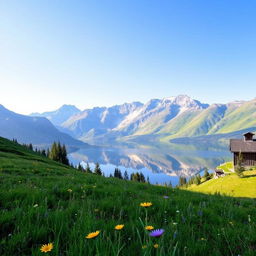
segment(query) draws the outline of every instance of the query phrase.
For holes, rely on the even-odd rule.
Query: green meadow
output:
[[[45,255],[71,256],[94,255],[106,256],[125,255],[181,255],[235,255],[256,255],[256,200],[252,198],[242,198],[230,197],[217,194],[209,195],[196,192],[146,184],[112,178],[107,178],[93,174],[86,174],[74,169],[50,160],[5,139],[0,138],[0,182],[1,186],[0,195],[0,256]],[[161,237],[149,237],[149,231],[145,230],[146,225],[150,225],[157,229],[165,229]],[[41,245],[53,242],[53,248],[50,252],[44,253],[40,251]],[[90,239],[85,238],[88,234],[100,230],[98,236]],[[152,206],[146,208],[139,205],[144,202],[151,202]],[[115,226],[121,224],[125,226],[120,230],[115,230]]]

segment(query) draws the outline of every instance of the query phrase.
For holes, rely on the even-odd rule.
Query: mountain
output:
[[[40,114],[45,116],[55,124],[57,128],[63,132],[67,133],[75,138],[86,142],[106,144],[118,141],[126,141],[137,140],[141,136],[150,136],[161,141],[169,141],[176,138],[206,136],[217,134],[229,134],[238,131],[248,129],[254,129],[256,126],[256,99],[249,101],[237,101],[225,104],[204,104],[197,100],[195,100],[186,95],[177,95],[179,96],[160,99],[150,99],[147,103],[143,104],[139,102],[127,103],[110,107],[96,107],[79,111],[76,107],[65,105],[56,111]]]
[[[166,98],[161,100],[157,99],[151,100],[135,112],[131,113],[115,130],[120,131],[125,131],[134,135],[141,135],[157,133],[162,129],[164,129],[173,119],[177,118],[185,113],[189,113],[189,115],[193,115],[195,113],[208,107],[208,104],[203,104],[198,101],[194,100],[189,97],[185,95],[180,95],[176,97]]]
[[[41,117],[35,117],[27,116],[15,113],[5,108],[4,106],[0,105],[0,136],[10,139],[16,138],[20,143],[31,143],[39,147],[42,146],[48,146],[55,141],[59,141],[62,143],[66,144],[66,146],[70,148],[77,147],[84,147],[89,145],[77,140],[66,134],[59,131],[47,118]]]
[[[92,109],[88,109],[81,112],[71,117],[65,122],[62,124],[62,128],[66,131],[70,131],[68,132],[75,137],[80,139],[85,140],[89,138],[105,134],[107,133],[119,125],[125,118],[125,117],[139,109],[143,104],[139,102],[134,102],[132,103],[126,103],[122,105],[117,105],[109,108],[105,107],[96,107]]]
[[[61,124],[67,120],[72,116],[77,114],[81,112],[78,108],[72,105],[64,105],[58,109],[54,111],[41,113],[32,113],[31,116],[44,117],[45,117],[49,120],[56,126],[61,126]]]

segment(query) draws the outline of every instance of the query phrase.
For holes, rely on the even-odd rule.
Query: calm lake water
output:
[[[69,159],[74,165],[78,165],[80,163],[85,164],[88,162],[92,169],[97,161],[100,165],[106,177],[114,173],[114,170],[117,166],[122,172],[127,171],[129,175],[133,172],[142,172],[146,178],[149,177],[150,182],[154,184],[162,184],[171,182],[173,186],[176,186],[178,182],[179,176],[189,177],[202,171],[205,167],[211,170],[223,162],[231,160],[231,155],[227,146],[220,146],[216,145],[212,146],[202,145],[196,143],[192,145],[186,144],[151,145],[133,145],[133,147],[120,146],[104,147],[97,147],[85,149],[81,149],[68,155]]]

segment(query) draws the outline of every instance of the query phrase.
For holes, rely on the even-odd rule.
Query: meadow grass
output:
[[[255,255],[256,245],[256,199],[243,199],[214,195],[208,195],[166,187],[156,186],[111,178],[106,178],[92,174],[85,174],[40,156],[4,139],[0,139],[0,233],[1,240],[0,255],[6,256],[15,255],[46,255],[39,250],[43,244],[53,243],[53,250],[46,254],[51,255],[65,255],[69,256],[96,255],[108,256],[119,255],[215,255]],[[163,228],[165,231],[161,237],[149,237],[149,231],[145,230],[145,225],[152,225],[155,229]],[[99,235],[91,240],[85,238],[89,233],[100,230]],[[152,206],[146,208],[139,206],[143,202],[151,202]],[[119,230],[114,229],[117,224],[124,224],[123,229]]]
[[[226,162],[216,167],[216,169],[222,170],[226,173],[229,173],[234,172],[234,167],[233,162]]]

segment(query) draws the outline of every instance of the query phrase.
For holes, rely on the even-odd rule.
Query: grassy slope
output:
[[[256,105],[256,100],[252,100],[243,104],[243,105],[233,111],[225,116],[210,132],[210,134],[223,133],[228,133],[234,131],[256,126],[256,111],[255,103]]]
[[[86,255],[181,255],[255,255],[256,201],[249,199],[228,198],[221,196],[212,196],[167,188],[119,180],[114,178],[105,178],[90,174],[81,173],[73,169],[51,161],[26,150],[19,146],[0,138],[0,182],[1,186],[0,195],[0,255],[4,256],[17,255],[44,255],[38,250],[43,243],[54,242],[54,249],[49,255],[81,256]],[[164,228],[166,233],[160,238],[150,238],[144,228],[145,222],[158,228]],[[102,230],[97,238],[90,240],[85,240],[85,235],[95,230]],[[145,201],[151,201],[154,205],[147,210],[138,205]],[[126,224],[122,231],[114,231],[113,227],[117,224]],[[158,250],[153,247],[154,243],[160,244]],[[162,195],[168,195],[169,199],[164,199]],[[142,249],[142,245],[147,245],[147,249]],[[247,218],[250,214],[252,222]],[[72,188],[72,192],[67,191]]]
[[[183,126],[178,132],[172,135],[166,137],[166,139],[170,139],[180,137],[186,137],[195,136],[206,135],[211,128],[222,119],[227,108],[223,105],[213,105],[208,108],[204,110],[194,117],[188,124]]]
[[[209,180],[210,181],[205,182],[198,186],[194,185],[189,188],[189,190],[198,192],[209,193],[217,193],[224,194],[229,196],[244,197],[249,197],[256,198],[256,170],[252,171],[248,171],[244,172],[245,176],[244,178],[240,178],[234,173],[232,173],[222,178]]]

